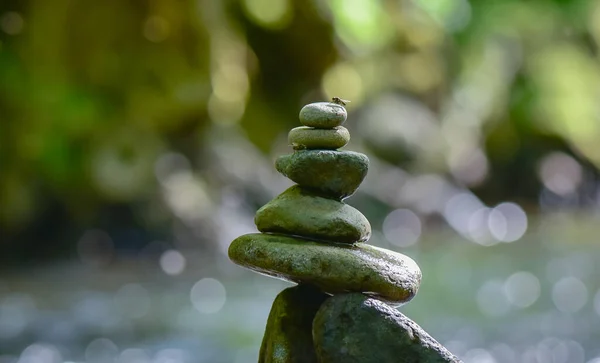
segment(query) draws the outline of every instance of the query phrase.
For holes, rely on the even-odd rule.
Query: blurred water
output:
[[[221,254],[200,256],[195,250],[167,254],[157,259],[120,259],[108,265],[86,263],[84,259],[3,275],[0,282],[0,363],[122,362],[148,363],[255,362],[271,303],[278,292],[291,284],[252,273],[234,265]],[[448,230],[424,233],[407,248],[400,248],[397,241],[386,241],[385,230],[374,234],[372,243],[408,254],[418,262],[423,271],[423,283],[417,298],[400,309],[468,363],[502,362],[545,363],[597,363],[600,353],[600,287],[597,277],[600,270],[600,253],[595,245],[600,229],[592,218],[547,216],[530,222],[530,232],[517,242],[485,246],[465,239]],[[415,223],[406,225],[407,230],[418,234],[416,216],[408,215]],[[399,210],[389,217],[402,216],[408,212]],[[565,232],[569,226],[574,231],[572,240]]]

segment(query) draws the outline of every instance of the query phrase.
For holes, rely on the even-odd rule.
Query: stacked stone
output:
[[[421,273],[417,264],[407,256],[366,244],[371,234],[371,225],[360,211],[342,202],[357,190],[367,174],[369,161],[366,155],[355,152],[338,150],[350,141],[350,133],[342,125],[348,117],[345,108],[337,103],[320,102],[307,105],[300,111],[300,122],[304,125],[291,130],[288,137],[294,153],[278,157],[275,169],[296,183],[257,211],[255,222],[260,233],[246,234],[234,240],[229,249],[229,259],[240,265],[260,273],[298,283],[297,287],[286,289],[275,300],[269,318],[258,362],[271,362],[364,361],[356,357],[339,355],[337,343],[332,340],[341,324],[333,323],[327,317],[339,310],[330,296],[347,293],[358,293],[359,298],[396,304],[406,303],[416,295],[421,279]],[[387,310],[382,315],[383,322],[393,319]],[[359,354],[368,352],[361,348]],[[407,330],[414,333],[413,326]]]

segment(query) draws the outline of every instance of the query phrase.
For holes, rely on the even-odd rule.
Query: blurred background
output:
[[[596,0],[394,0],[126,0],[87,1],[2,0],[0,10],[0,363],[124,362],[147,363],[255,362],[270,306],[277,293],[291,284],[254,274],[232,264],[225,255],[230,242],[239,235],[255,231],[254,212],[293,183],[274,171],[275,157],[291,152],[285,135],[298,124],[298,113],[303,104],[338,97],[350,100],[346,125],[353,137],[346,149],[366,153],[371,161],[370,173],[357,193],[346,201],[365,213],[374,228],[370,243],[409,255],[419,263],[424,275],[420,293],[401,309],[467,363],[600,363],[600,177],[600,1]]]

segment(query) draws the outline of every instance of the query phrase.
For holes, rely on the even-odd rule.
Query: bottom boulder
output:
[[[359,293],[337,295],[328,299],[321,306],[315,317],[313,324],[313,338],[318,361],[330,363],[393,363],[457,363],[461,361],[435,340],[414,322],[393,308],[382,302],[365,296]]]
[[[321,305],[329,296],[312,287],[305,285],[299,285],[284,290],[277,296],[272,306],[269,316],[259,355],[258,363],[318,363],[315,352],[312,337],[312,322],[315,315]]]

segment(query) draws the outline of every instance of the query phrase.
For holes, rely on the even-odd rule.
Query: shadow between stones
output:
[[[314,347],[312,335],[312,323],[315,315],[321,305],[329,296],[312,287],[305,285],[300,285],[283,290],[277,297],[273,303],[268,319],[259,355],[258,363],[314,363],[318,362]]]

